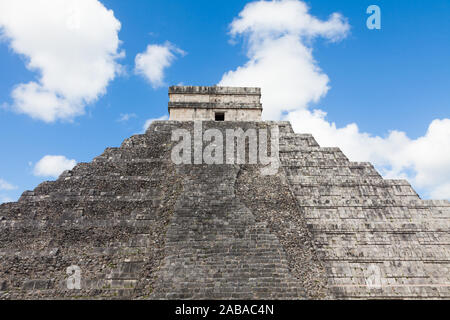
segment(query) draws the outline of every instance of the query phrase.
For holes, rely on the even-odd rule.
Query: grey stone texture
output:
[[[384,180],[370,163],[360,163],[350,162],[338,148],[321,148],[311,135],[294,133],[289,123],[279,125],[283,130],[280,149],[280,157],[291,189],[301,209],[301,213],[311,231],[318,254],[326,267],[328,289],[332,298],[345,299],[351,298],[412,299],[417,298],[450,299],[450,244],[449,239],[450,205],[449,201],[422,201],[406,180]],[[374,267],[379,270],[378,286],[367,286]]]
[[[289,122],[203,122],[203,130],[214,128],[223,131],[230,128],[263,129],[277,124],[280,129],[280,167],[276,175],[262,176],[259,165],[176,165],[171,162],[172,130],[183,128],[193,132],[193,121],[155,121],[145,134],[127,138],[119,148],[108,148],[90,163],[81,163],[52,182],[44,182],[33,191],[24,192],[19,202],[0,205],[0,299],[349,299],[379,298],[384,299],[450,299],[450,238],[449,234],[450,202],[421,200],[406,180],[384,180],[370,163],[351,163],[338,148],[321,148],[311,135],[294,133]],[[68,290],[66,268],[72,265],[81,267],[81,290]]]
[[[197,120],[208,121],[215,120],[215,114],[220,113],[224,114],[225,121],[261,121],[262,110],[261,97],[261,89],[249,87],[223,87],[215,86],[211,87],[201,86],[173,86],[169,88],[169,99],[168,110],[170,115],[169,120],[176,121],[192,121]]]

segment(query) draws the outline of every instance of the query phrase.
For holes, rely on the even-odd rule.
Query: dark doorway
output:
[[[215,113],[215,121],[225,121],[225,114],[223,113]]]

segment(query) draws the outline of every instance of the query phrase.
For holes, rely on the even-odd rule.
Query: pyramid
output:
[[[145,133],[125,140],[119,148],[108,148],[90,163],[81,163],[54,181],[41,183],[34,191],[25,191],[18,202],[0,205],[0,299],[310,299],[450,299],[450,202],[421,199],[406,180],[384,180],[370,163],[350,162],[339,148],[321,148],[311,135],[294,133],[290,123],[255,120],[255,111],[248,120],[245,111],[253,108],[248,94],[260,96],[260,92],[247,90],[245,110],[238,109],[241,97],[216,88],[195,90],[190,87],[181,93],[215,96],[205,104],[194,101],[196,111],[188,115],[195,118],[153,122]],[[279,133],[279,168],[275,174],[263,174],[264,164],[174,164],[172,151],[176,143],[171,136],[176,129],[195,134],[197,120],[201,120],[202,135],[211,128],[224,134],[235,129],[262,131],[276,127]],[[178,100],[179,88],[171,89],[176,117],[183,117],[193,102]],[[218,112],[225,114],[225,122],[208,119]],[[78,270],[78,286],[70,287],[74,269]],[[227,100],[216,97],[229,93]],[[230,114],[240,118],[226,120]]]

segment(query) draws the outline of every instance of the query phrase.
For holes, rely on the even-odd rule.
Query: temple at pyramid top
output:
[[[170,116],[169,120],[180,121],[191,121],[195,120],[214,121],[261,121],[262,108],[261,99],[261,89],[252,87],[221,87],[215,86],[211,87],[203,86],[173,86],[169,88],[169,103],[168,107]]]

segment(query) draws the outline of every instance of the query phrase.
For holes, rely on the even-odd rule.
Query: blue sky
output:
[[[98,78],[101,83],[98,90],[83,87],[92,80],[90,75],[81,76],[80,91],[73,92],[73,83],[55,91],[80,112],[72,117],[58,116],[50,121],[19,111],[13,92],[19,85],[34,82],[40,85],[43,74],[51,74],[66,79],[65,69],[54,72],[51,60],[33,68],[28,65],[50,46],[56,46],[52,54],[65,54],[82,66],[91,55],[71,57],[64,48],[79,43],[62,34],[62,43],[46,39],[52,31],[43,25],[49,19],[34,17],[39,14],[64,15],[68,13],[63,7],[54,8],[51,0],[27,1],[5,1],[0,6],[0,24],[2,31],[0,50],[0,138],[0,201],[17,200],[23,191],[33,189],[42,181],[53,179],[54,171],[35,165],[47,155],[62,156],[49,164],[58,167],[63,156],[63,165],[90,161],[107,147],[118,146],[126,138],[142,131],[146,120],[167,115],[167,86],[182,83],[186,85],[247,84],[252,77],[262,81],[263,95],[267,92],[270,117],[289,119],[297,132],[312,132],[323,146],[339,146],[354,161],[372,161],[387,178],[408,178],[423,197],[450,198],[450,150],[447,142],[450,134],[450,125],[446,119],[450,117],[450,0],[418,1],[285,1],[269,10],[274,16],[262,17],[267,2],[245,9],[246,1],[151,1],[85,0],[94,6],[88,11],[82,6],[75,11],[77,15],[91,15],[89,30],[97,30],[96,15],[112,9],[113,17],[107,17],[97,36],[108,40],[115,34],[121,42],[111,50],[106,40],[92,55],[109,62],[114,69],[113,75]],[[280,39],[286,36],[293,46],[310,50],[312,59],[298,57],[299,67],[305,65],[306,71],[289,74],[278,80],[279,85],[294,83],[299,96],[307,92],[321,92],[317,99],[296,100],[295,93],[288,102],[277,96],[277,91],[269,80],[273,72],[264,68],[265,64],[253,57],[255,64],[261,63],[256,71],[248,66],[254,52],[276,62],[273,67],[281,70],[284,66],[274,51]],[[136,55],[145,54],[148,45],[165,48],[165,60],[151,60],[140,73],[136,71]],[[368,30],[366,8],[374,3],[381,8],[381,30]],[[298,20],[312,18],[322,22],[331,21],[331,36],[324,32],[297,25]],[[280,30],[276,24],[288,2],[295,2],[298,13]],[[314,88],[304,88],[302,84],[308,81],[308,70],[315,76],[327,76],[328,80]],[[249,28],[233,32],[232,22],[241,14],[240,22]],[[83,43],[89,32],[79,37],[80,46],[92,47],[90,40]],[[147,76],[154,71],[161,82],[156,85]],[[265,40],[255,45],[248,41],[255,38]],[[332,13],[340,13],[339,19],[330,21]],[[155,64],[166,62],[158,74]],[[12,20],[23,19],[23,28]],[[297,62],[294,50],[289,58]],[[118,54],[111,63],[111,51]],[[310,11],[301,11],[305,2]],[[128,115],[128,120],[120,121],[122,115]],[[75,2],[63,0],[70,7]],[[273,101],[283,101],[279,108]],[[115,23],[120,21],[120,32]],[[90,51],[81,47],[80,52]],[[238,67],[245,69],[235,73]],[[33,43],[41,41],[42,46]]]

